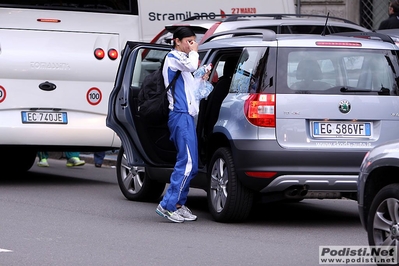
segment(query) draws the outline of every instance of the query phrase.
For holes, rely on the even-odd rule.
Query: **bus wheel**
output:
[[[38,151],[30,149],[22,148],[17,148],[13,147],[11,148],[6,148],[0,149],[0,168],[4,169],[8,168],[21,173],[28,171],[32,166],[35,161],[37,152]]]

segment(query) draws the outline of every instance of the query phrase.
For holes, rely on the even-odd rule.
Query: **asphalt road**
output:
[[[176,224],[156,215],[155,210],[157,203],[131,202],[124,198],[117,185],[115,168],[108,167],[96,168],[91,163],[79,168],[66,168],[64,160],[50,160],[50,168],[40,168],[35,165],[26,175],[16,177],[13,173],[3,174],[0,180],[0,265],[12,266],[81,265],[130,265],[150,266],[169,265],[185,266],[208,265],[228,266],[243,265],[287,265],[319,265],[318,256],[319,246],[336,245],[362,246],[367,245],[367,237],[359,222],[356,202],[349,200],[306,200],[300,203],[286,204],[256,205],[247,222],[236,224],[225,224],[214,222],[207,209],[205,192],[198,190],[191,190],[187,204],[199,218],[198,221]]]

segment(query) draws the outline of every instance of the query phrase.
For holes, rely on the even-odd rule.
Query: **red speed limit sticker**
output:
[[[0,86],[0,103],[4,101],[6,97],[6,91],[4,87]]]
[[[88,103],[92,105],[96,105],[100,103],[102,99],[102,94],[99,88],[94,87],[89,89],[86,96]]]

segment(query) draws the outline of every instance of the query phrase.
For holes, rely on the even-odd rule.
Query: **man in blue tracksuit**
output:
[[[178,70],[182,71],[176,82],[173,95],[171,90],[168,91],[169,108],[170,110],[168,124],[172,140],[177,150],[177,160],[172,174],[170,178],[170,184],[162,200],[159,204],[156,210],[157,214],[174,222],[194,221],[198,218],[185,206],[189,189],[191,179],[197,174],[198,168],[198,151],[196,131],[194,117],[198,114],[199,108],[199,103],[195,97],[195,91],[196,87],[192,73],[197,69],[199,64],[198,45],[195,41],[196,37],[194,32],[190,28],[184,27],[179,27],[173,34],[174,49],[166,56],[163,69],[163,74],[165,82],[165,88],[170,83]],[[206,73],[203,78],[208,79],[210,73]]]

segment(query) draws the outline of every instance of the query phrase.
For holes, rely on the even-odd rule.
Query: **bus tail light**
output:
[[[99,59],[100,60],[104,58],[105,54],[104,50],[100,48],[96,48],[98,49],[95,49],[94,54],[95,58]]]
[[[276,127],[275,102],[275,94],[260,94],[251,94],[246,101],[244,107],[244,111],[246,116],[250,123],[256,126],[265,127]]]
[[[109,49],[108,52],[108,57],[112,60],[116,60],[118,57],[118,53],[116,49]]]

